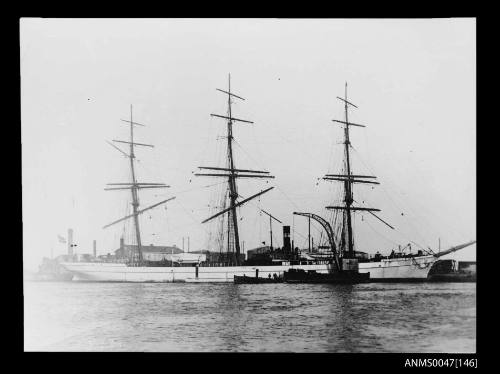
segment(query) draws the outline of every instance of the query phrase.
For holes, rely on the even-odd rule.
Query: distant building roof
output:
[[[183,253],[184,251],[176,246],[157,246],[150,244],[152,245],[142,245],[142,252],[147,253],[169,253],[167,254],[175,253],[173,254]],[[137,245],[130,245],[126,244],[125,243],[124,248],[118,248],[118,249],[114,251],[116,253],[125,250],[126,252],[133,251],[137,250]]]

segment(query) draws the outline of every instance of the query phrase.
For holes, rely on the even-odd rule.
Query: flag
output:
[[[58,237],[59,242],[62,243],[66,243],[66,239],[60,235],[57,235]]]

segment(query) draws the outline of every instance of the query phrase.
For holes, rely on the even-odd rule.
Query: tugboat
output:
[[[275,272],[272,277],[270,273],[269,273],[267,278],[258,276],[258,270],[257,268],[255,277],[247,276],[245,274],[242,276],[234,276],[234,283],[237,284],[258,284],[279,283],[283,283],[284,279],[283,276],[278,276]]]
[[[330,283],[349,284],[367,282],[369,281],[369,273],[360,273],[356,271],[342,271],[327,273],[318,273],[317,271],[311,270],[306,271],[302,269],[291,269],[284,272],[283,278],[285,283]]]

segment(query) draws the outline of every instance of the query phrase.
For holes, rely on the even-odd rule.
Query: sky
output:
[[[354,199],[362,206],[380,208],[379,216],[396,228],[392,230],[368,214],[355,214],[355,248],[360,251],[389,253],[397,245],[441,249],[476,239],[476,19],[299,19],[57,19],[23,18],[20,22],[23,254],[25,269],[36,269],[43,258],[66,253],[66,245],[58,242],[58,235],[64,236],[73,227],[77,253],[92,253],[92,240],[97,240],[97,254],[107,254],[118,248],[120,235],[129,235],[130,222],[103,229],[105,225],[130,213],[130,197],[128,191],[103,191],[107,183],[128,182],[131,176],[126,158],[105,141],[128,140],[129,128],[121,119],[129,119],[132,104],[134,120],[147,126],[135,128],[135,141],[155,145],[136,149],[138,181],[166,183],[171,188],[140,191],[141,208],[175,195],[176,199],[141,215],[142,242],[146,245],[176,245],[190,250],[211,249],[217,222],[200,223],[215,212],[215,200],[225,187],[223,179],[194,177],[198,166],[225,166],[225,121],[209,115],[227,113],[227,98],[215,88],[226,89],[231,74],[231,90],[247,100],[234,102],[232,115],[255,123],[234,123],[236,167],[270,171],[275,179],[239,180],[238,191],[244,198],[273,185],[274,189],[238,209],[240,236],[246,250],[269,242],[269,220],[259,209],[265,209],[291,228],[295,246],[307,247],[307,219],[293,215],[294,210],[328,216],[325,206],[339,201],[339,185],[319,179],[326,173],[337,173],[342,157],[342,126],[331,119],[344,120],[344,107],[336,97],[342,95],[348,82],[348,99],[358,107],[349,110],[349,120],[367,126],[351,128],[352,173],[377,176],[378,186],[354,185]],[[459,260],[475,260],[475,244],[448,257]],[[274,245],[281,245],[281,224],[273,223]],[[313,222],[311,232],[316,244],[322,238],[320,227]]]

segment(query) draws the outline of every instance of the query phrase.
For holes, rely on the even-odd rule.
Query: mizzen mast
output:
[[[108,143],[128,158],[130,163],[131,179],[131,183],[108,183],[107,186],[119,186],[105,188],[106,191],[115,190],[131,190],[133,213],[115,221],[103,227],[106,228],[129,218],[133,218],[134,224],[137,249],[133,254],[131,260],[132,265],[139,265],[143,264],[142,246],[139,222],[139,215],[148,210],[174,199],[174,197],[168,199],[152,205],[143,209],[139,210],[139,198],[138,193],[139,189],[160,188],[167,188],[171,187],[163,183],[141,183],[137,182],[135,168],[135,146],[155,147],[152,145],[134,142],[134,126],[146,126],[144,125],[133,121],[133,108],[131,104],[130,109],[130,120],[120,120],[130,125],[130,141],[118,140],[112,140],[116,143],[120,143],[129,144],[129,152],[128,154],[112,143]]]
[[[202,222],[206,222],[227,212],[228,214],[228,244],[227,252],[233,253],[233,262],[236,266],[240,264],[240,248],[238,224],[236,208],[246,202],[272,189],[273,187],[267,189],[237,203],[238,194],[236,180],[238,178],[275,178],[268,173],[270,172],[244,169],[236,169],[233,154],[233,123],[237,122],[253,124],[254,122],[233,117],[232,112],[232,99],[234,98],[245,101],[244,98],[231,92],[231,82],[229,74],[228,85],[228,90],[216,89],[216,90],[225,94],[228,96],[228,109],[227,116],[216,114],[211,114],[212,117],[222,118],[227,120],[227,168],[215,167],[198,167],[201,169],[218,171],[218,173],[196,173],[195,176],[225,177],[228,181],[229,199],[229,207]]]

